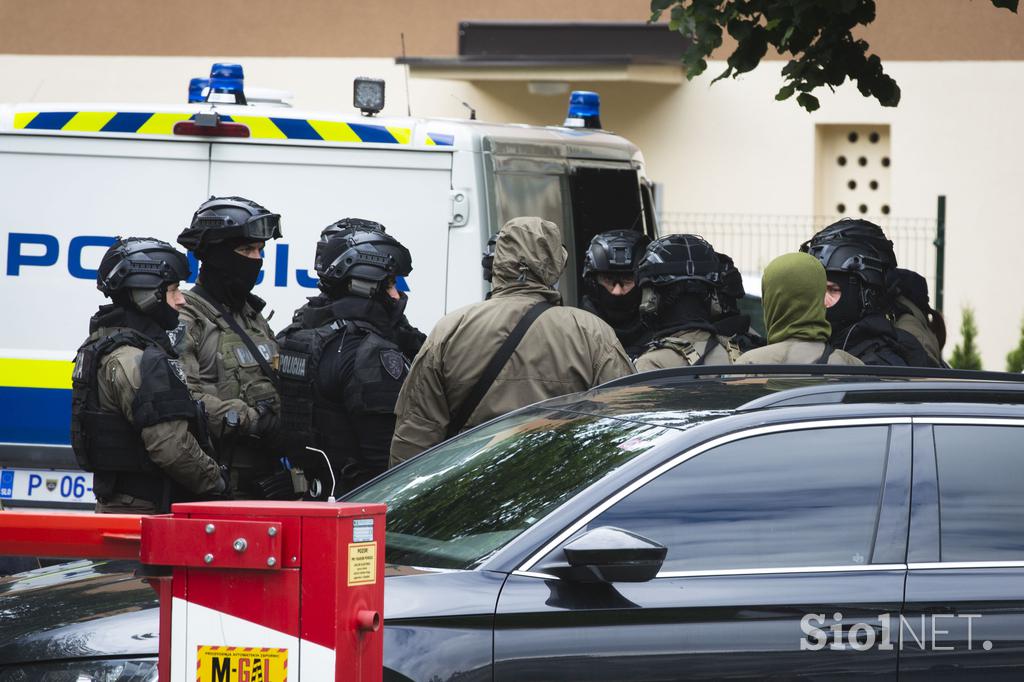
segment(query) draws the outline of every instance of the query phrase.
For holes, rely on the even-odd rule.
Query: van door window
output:
[[[576,274],[577,281],[582,284],[583,257],[593,237],[603,232],[622,229],[644,230],[644,220],[637,172],[630,168],[612,168],[577,166],[571,169],[569,180],[572,214],[573,244],[565,244],[575,256]]]
[[[497,223],[498,229],[509,220],[518,217],[535,216],[555,223],[562,229],[563,243],[569,253],[569,259],[564,273],[559,282],[559,288],[566,303],[575,303],[577,292],[575,278],[570,274],[576,272],[575,257],[569,237],[573,231],[568,223],[563,198],[563,175],[555,174],[517,173],[499,172],[495,174],[495,181],[497,212]]]

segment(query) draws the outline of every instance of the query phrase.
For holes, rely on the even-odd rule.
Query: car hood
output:
[[[101,562],[79,561],[0,578],[0,665],[8,665],[20,662],[115,655],[154,656],[158,654],[158,596],[144,580],[134,576],[133,571],[138,565],[131,562]],[[96,619],[104,619],[102,628],[96,628]]]
[[[499,591],[506,577],[504,573],[468,570],[423,569],[402,566],[388,565],[385,570],[385,627],[392,622],[422,619],[446,619],[485,615],[489,620],[494,611]]]

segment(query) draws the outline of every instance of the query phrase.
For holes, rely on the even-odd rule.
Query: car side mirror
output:
[[[646,582],[656,577],[662,566],[667,553],[666,547],[640,535],[617,527],[607,526],[589,530],[563,547],[565,561],[555,560],[538,566],[536,570],[555,575],[566,580],[578,582]]]

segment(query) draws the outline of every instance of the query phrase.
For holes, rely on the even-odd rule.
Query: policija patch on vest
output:
[[[405,369],[405,359],[403,354],[399,351],[390,349],[380,351],[379,355],[381,364],[385,370],[392,378],[396,380],[400,379]]]

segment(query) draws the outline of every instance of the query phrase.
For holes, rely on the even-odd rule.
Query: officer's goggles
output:
[[[249,219],[246,223],[239,227],[231,218],[217,215],[198,217],[195,221],[195,226],[202,228],[231,228],[238,229],[239,236],[254,241],[264,241],[282,237],[279,214],[263,214]]]
[[[266,214],[250,219],[243,227],[244,233],[246,237],[254,240],[263,240],[276,239],[282,236],[280,225],[280,216],[277,214]]]

